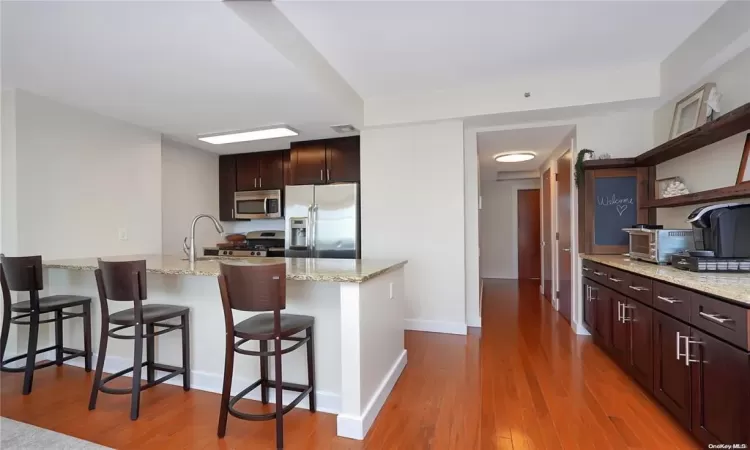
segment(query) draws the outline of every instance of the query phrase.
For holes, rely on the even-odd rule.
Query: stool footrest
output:
[[[168,372],[168,374],[152,382],[141,385],[140,390],[142,391],[162,383],[178,375],[183,375],[186,371],[182,368],[158,363],[154,363],[153,368],[159,371]],[[134,370],[134,366],[122,370],[116,373],[110,375],[102,379],[98,388],[101,392],[116,395],[132,394],[132,388],[113,388],[105,386],[105,384]],[[149,363],[148,361],[141,363],[141,367],[148,367]]]
[[[234,405],[246,395],[256,388],[263,385],[263,380],[258,380],[230,399],[228,407],[228,412],[233,416],[244,420],[255,421],[264,421],[276,419],[276,413],[256,414],[251,414],[242,412],[235,409]],[[282,409],[282,414],[286,414],[289,412],[307,396],[312,392],[312,387],[288,382],[282,382],[282,390],[289,390],[301,393],[291,403]],[[269,387],[273,389],[275,381],[269,381]]]

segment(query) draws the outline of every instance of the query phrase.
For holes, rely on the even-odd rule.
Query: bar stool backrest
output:
[[[230,264],[220,263],[220,271],[219,282],[225,309],[229,308],[244,311],[264,312],[284,310],[286,306],[286,263],[249,265],[243,264]]]
[[[117,301],[132,301],[138,304],[147,299],[146,272],[146,260],[130,261],[106,261],[98,260],[98,268],[95,273],[101,299],[105,303],[107,299]]]
[[[43,290],[42,257],[38,256],[8,257],[4,255],[0,255],[0,276],[3,282],[3,293],[7,289],[14,291],[36,291]]]

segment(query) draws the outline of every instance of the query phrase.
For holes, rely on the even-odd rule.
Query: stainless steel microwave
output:
[[[234,203],[233,218],[238,219],[261,219],[282,218],[281,207],[282,207],[281,196],[281,190],[274,190],[250,191],[235,192]]]

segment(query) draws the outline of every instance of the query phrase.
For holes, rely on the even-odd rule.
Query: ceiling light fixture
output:
[[[494,157],[495,161],[503,163],[528,161],[534,159],[536,155],[534,152],[528,151],[515,151],[513,152],[507,152],[495,155]]]
[[[224,144],[276,138],[296,136],[300,133],[285,125],[281,125],[271,127],[246,131],[197,136],[199,140],[212,144]]]

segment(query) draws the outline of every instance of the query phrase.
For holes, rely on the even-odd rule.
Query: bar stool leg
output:
[[[9,338],[9,334],[11,313],[9,305],[6,307],[4,307],[4,312],[2,322],[2,333],[0,337],[0,366],[5,358],[5,352]]]
[[[315,376],[314,353],[314,337],[313,326],[306,329],[306,336],[310,338],[306,345],[307,349],[308,384],[311,388],[311,391],[309,395],[309,408],[311,412],[316,412],[316,397]]]
[[[274,342],[275,376],[276,400],[275,408],[276,418],[276,433],[277,449],[284,449],[283,428],[283,399],[282,376],[281,345],[281,340],[277,337]]]
[[[63,321],[62,310],[55,310],[55,324],[54,328],[55,334],[55,349],[56,357],[55,364],[58,366],[62,366],[63,350],[63,331],[62,329],[63,325]]]
[[[101,328],[100,345],[99,344],[97,363],[94,380],[90,397],[88,409],[91,410],[95,409],[103,372],[103,367],[105,359],[108,340],[109,321],[104,318]]]
[[[154,336],[146,337],[147,349],[147,379],[148,383],[154,382],[155,378],[155,373],[154,364],[155,354]],[[155,328],[153,324],[147,324],[146,327],[146,333],[149,335],[153,335],[155,331]]]
[[[268,356],[261,356],[260,359],[261,388],[261,398],[262,404],[269,404],[269,393],[270,389],[268,373]],[[263,340],[259,341],[259,350],[262,352],[268,352],[268,342]]]
[[[219,438],[223,438],[225,436],[228,414],[229,403],[233,372],[234,354],[234,337],[227,332],[227,338],[225,356],[225,362],[224,375],[218,427],[217,434]]]
[[[27,354],[23,390],[23,395],[27,395],[31,392],[32,388],[34,370],[36,363],[36,354],[38,334],[39,324],[39,311],[32,311],[30,317],[30,323]]]
[[[131,420],[136,421],[139,415],[140,393],[143,345],[143,325],[137,322],[134,328],[135,341],[134,350],[134,355],[133,378],[131,397]]]
[[[191,372],[190,365],[190,347],[189,324],[189,313],[185,313],[181,318],[182,332],[182,359],[184,372],[183,377],[183,387],[184,391],[190,391],[190,376]]]
[[[92,357],[91,340],[91,311],[90,304],[83,304],[83,310],[84,318],[83,316],[84,334],[84,350],[85,354],[84,359],[85,372],[91,372],[91,361]]]

